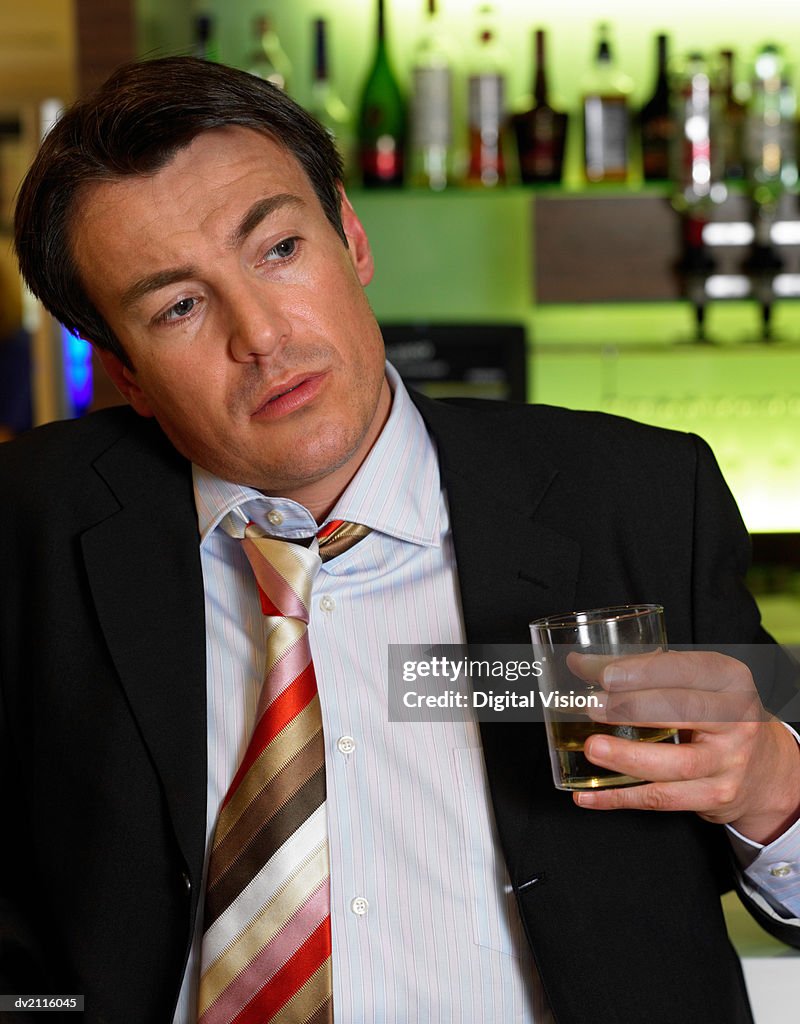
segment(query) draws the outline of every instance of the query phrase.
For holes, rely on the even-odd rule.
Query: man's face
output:
[[[180,453],[221,477],[302,500],[307,487],[333,477],[344,487],[380,432],[390,404],[381,337],[362,289],[372,276],[372,261],[363,228],[345,199],[342,216],[350,247],[346,248],[325,215],[307,177],[295,159],[271,140],[249,129],[235,127],[205,132],[156,174],[89,186],[78,208],[72,234],[74,251],[86,290],[120,340],[134,368],[129,370],[107,353],[99,353],[114,380],[140,415],[154,416]]]

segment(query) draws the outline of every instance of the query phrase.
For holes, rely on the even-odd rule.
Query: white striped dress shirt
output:
[[[552,1019],[545,1005],[497,843],[476,722],[389,723],[387,705],[387,652],[389,643],[462,643],[464,631],[446,500],[441,488],[436,452],[423,421],[391,366],[387,368],[394,401],[385,429],[329,517],[359,522],[374,530],[356,546],[322,566],[314,585],[309,632],[324,721],[332,911],[334,1014],[340,1022],[474,1024],[478,1021],[546,1024]],[[248,516],[272,535],[288,538],[307,537],[318,529],[310,513],[297,503],[224,482],[194,467],[206,601],[208,678],[208,790],[207,843],[211,841],[218,809],[250,738],[263,675],[264,624],[252,571],[238,543],[217,526],[232,508],[245,505]],[[199,923],[175,1018],[176,1024],[193,1024],[199,955]]]
[[[552,1020],[525,939],[496,838],[477,724],[473,721],[389,723],[387,707],[387,648],[389,643],[458,644],[465,640],[446,497],[441,486],[435,449],[423,421],[392,367],[386,367],[394,400],[384,431],[329,516],[369,525],[374,531],[353,548],[322,566],[314,585],[309,631],[324,721],[332,898],[334,1011],[337,1021],[379,1024],[474,1024],[480,1020],[513,1024],[549,1024]],[[247,745],[253,726],[264,666],[264,622],[252,572],[238,542],[217,527],[229,511],[240,506],[270,534],[290,539],[312,535],[318,527],[310,513],[297,503],[225,482],[194,466],[207,625],[208,767],[207,847],[211,840],[219,807]],[[788,913],[800,914],[799,874],[770,876],[770,866],[800,863],[800,827],[765,849],[739,850],[750,882],[767,893],[777,881]],[[174,1020],[175,1024],[194,1024],[201,926],[199,921]]]

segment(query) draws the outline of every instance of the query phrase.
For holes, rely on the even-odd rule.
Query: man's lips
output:
[[[305,404],[313,398],[319,392],[325,376],[324,372],[309,374],[298,374],[281,383],[274,386],[263,396],[252,415],[260,419],[270,419],[279,417]]]

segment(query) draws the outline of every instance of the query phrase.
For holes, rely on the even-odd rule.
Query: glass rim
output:
[[[663,614],[664,606],[656,603],[641,603],[639,604],[626,604],[604,607],[599,607],[582,611],[576,611],[543,617],[529,622],[529,628],[545,628],[549,629],[590,625],[602,622],[614,622],[643,617],[654,613]]]

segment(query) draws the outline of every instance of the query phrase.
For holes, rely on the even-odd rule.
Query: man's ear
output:
[[[137,382],[135,372],[126,367],[119,357],[108,350],[96,347],[95,351],[104,369],[117,389],[139,415],[146,417],[153,417],[154,413],[151,408],[148,401]]]
[[[343,186],[339,184],[339,189],[342,201],[341,212],[343,228],[348,241],[350,257],[362,285],[366,286],[372,279],[374,272],[374,263],[368,239],[364,228],[345,193]]]

